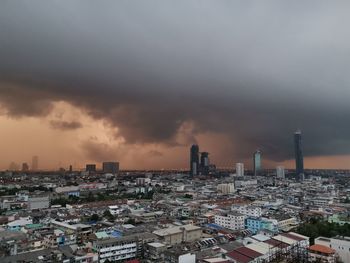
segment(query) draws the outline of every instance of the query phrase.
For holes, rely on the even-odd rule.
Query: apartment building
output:
[[[233,230],[237,230],[244,229],[245,227],[245,216],[242,214],[236,212],[232,212],[228,214],[219,215],[215,215],[215,224],[219,225],[226,228]]]
[[[136,236],[125,236],[127,237],[113,238],[109,238],[98,240],[93,242],[93,251],[97,253],[98,255],[99,262],[103,263],[108,260],[110,262],[121,262],[132,259],[136,258],[138,254],[138,244]]]
[[[200,227],[192,225],[188,224],[190,225],[177,226],[164,229],[157,230],[152,233],[158,236],[158,237],[162,242],[170,245],[179,244],[183,242],[191,242],[201,238],[202,233],[202,229]]]
[[[244,215],[252,217],[260,217],[262,214],[262,210],[260,207],[251,205],[234,205],[231,207],[231,211],[237,212]]]

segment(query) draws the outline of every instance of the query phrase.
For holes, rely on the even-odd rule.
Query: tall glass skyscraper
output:
[[[209,173],[209,153],[207,152],[201,152],[200,163],[200,170],[202,171],[200,171],[202,175],[208,175]]]
[[[297,180],[302,181],[304,176],[304,168],[303,159],[302,146],[302,142],[301,131],[299,130],[294,133],[294,143],[295,153],[296,171],[296,176]]]
[[[198,175],[199,163],[199,146],[197,145],[192,145],[190,151],[190,175],[193,176]]]
[[[262,151],[258,150],[254,153],[253,157],[253,161],[254,173],[255,176],[258,175],[261,169],[261,152]]]

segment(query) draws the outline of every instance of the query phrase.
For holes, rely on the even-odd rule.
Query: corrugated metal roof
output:
[[[278,235],[271,238],[273,238],[273,239],[286,243],[290,245],[292,245],[296,243],[297,243],[297,241],[293,239],[280,235]]]
[[[299,241],[305,240],[306,239],[299,236],[289,233],[282,233],[279,235],[286,236],[284,237],[290,238],[294,240]]]
[[[273,247],[284,248],[288,247],[289,245],[286,243],[273,239],[271,239],[264,241],[264,242],[273,246]]]
[[[263,255],[264,254],[262,254],[257,251],[251,249],[247,247],[241,247],[234,250],[240,253],[253,259],[259,257]]]
[[[259,243],[253,243],[246,246],[248,248],[258,252],[264,255],[269,253],[271,251],[269,250],[273,248],[273,246],[272,246],[267,243],[261,242],[257,242]]]
[[[227,256],[233,259],[238,263],[248,263],[253,260],[251,259],[253,258],[251,258],[239,253],[240,252],[234,251],[230,251],[232,252],[227,253]]]

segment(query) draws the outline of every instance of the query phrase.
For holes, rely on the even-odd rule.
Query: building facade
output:
[[[199,165],[199,146],[197,145],[192,145],[190,151],[190,174],[191,176],[195,176],[198,175]]]
[[[103,263],[108,260],[110,262],[125,262],[125,261],[137,258],[138,252],[138,243],[136,237],[129,237],[125,237],[115,238],[109,238],[98,240],[93,243],[93,251],[98,254],[99,262]]]
[[[233,183],[229,183],[225,184],[220,184],[217,186],[217,190],[223,194],[226,195],[231,194],[235,192],[235,188]]]
[[[240,230],[245,228],[245,217],[243,214],[232,212],[233,213],[222,215],[215,215],[215,224],[219,225],[225,228],[227,228],[233,230]]]
[[[236,163],[236,176],[240,176],[240,177],[244,176],[244,164],[242,163]]]
[[[278,179],[285,179],[285,168],[282,166],[277,166],[276,169],[276,175]]]
[[[261,164],[261,152],[262,151],[258,150],[254,153],[253,158],[253,164],[254,174],[255,176],[259,175],[260,172],[262,167]]]
[[[102,166],[103,170],[103,173],[107,173],[116,174],[119,172],[119,163],[117,162],[103,162]]]
[[[298,181],[302,181],[304,176],[304,166],[303,159],[302,144],[302,140],[301,131],[299,130],[294,133],[294,143],[295,153],[296,171],[296,178]]]
[[[160,240],[160,241],[169,245],[179,244],[183,242],[192,242],[201,238],[202,233],[202,229],[200,227],[192,225],[182,225],[184,226],[179,226],[168,228],[157,230],[153,232]]]
[[[262,210],[260,207],[251,205],[232,205],[231,210],[247,216],[258,217],[260,217],[262,214]]]

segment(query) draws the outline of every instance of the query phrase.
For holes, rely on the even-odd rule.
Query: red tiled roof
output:
[[[320,252],[320,253],[329,254],[334,254],[335,252],[335,250],[326,246],[318,244],[316,244],[309,247],[310,252],[311,251]]]

